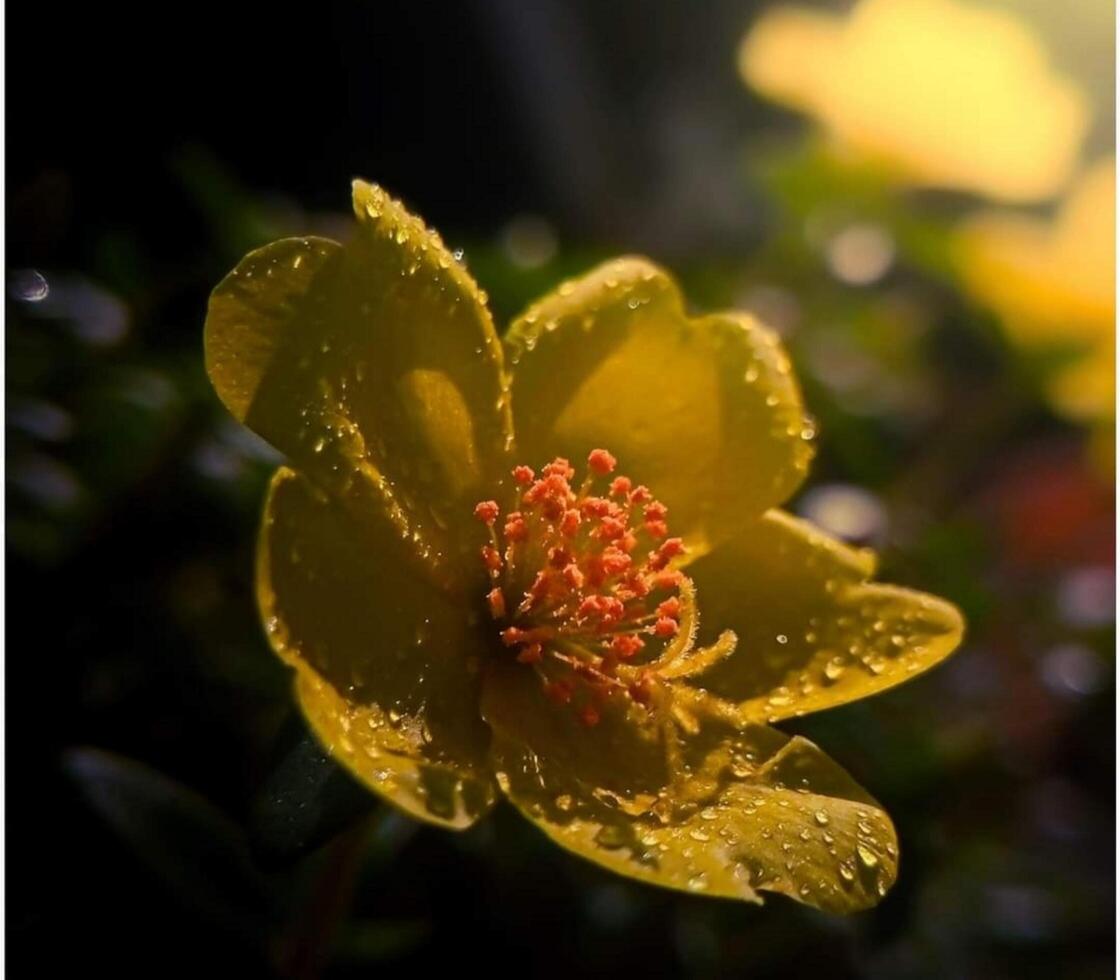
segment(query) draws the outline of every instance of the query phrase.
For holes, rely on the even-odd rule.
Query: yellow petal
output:
[[[943,600],[904,588],[868,582],[874,570],[873,554],[844,546],[812,525],[780,511],[771,511],[757,524],[690,566],[701,613],[701,641],[723,629],[732,629],[739,638],[737,651],[702,677],[699,684],[716,694],[740,703],[748,718],[773,721],[809,713],[856,700],[903,682],[940,662],[960,644],[964,626],[958,609]]]
[[[400,561],[404,546],[392,522],[373,513],[359,524],[339,504],[294,471],[282,468],[272,481],[258,551],[258,601],[273,649],[297,670],[297,691],[307,720],[328,750],[366,785],[414,816],[454,828],[467,826],[490,807],[493,795],[487,760],[488,733],[478,711],[478,635],[468,621],[468,612]]]
[[[660,729],[645,723],[645,711],[625,698],[613,699],[603,706],[601,721],[592,728],[581,723],[573,706],[555,704],[545,694],[541,679],[527,665],[497,659],[488,665],[482,693],[482,713],[493,732],[499,732],[531,752],[548,758],[557,769],[634,812],[650,806],[671,775]]]
[[[897,839],[888,816],[844,770],[802,737],[790,740],[772,729],[758,728],[718,745],[699,760],[694,781],[669,791],[657,810],[638,814],[618,806],[559,765],[499,731],[495,734],[494,763],[500,785],[519,810],[558,844],[613,871],[654,884],[700,894],[760,902],[759,891],[773,891],[831,912],[850,912],[877,904],[897,875]]]
[[[844,18],[782,6],[771,8],[757,22],[741,46],[739,64],[744,80],[767,96],[811,114],[843,147],[893,171],[903,183],[973,191],[1011,202],[1048,198],[1061,188],[1076,163],[1090,117],[1087,99],[1079,87],[1053,69],[1042,41],[1016,13],[948,0],[860,0]]]
[[[992,209],[965,220],[955,234],[956,263],[968,289],[1002,316],[1015,337],[1027,342],[1110,343],[1114,335],[1116,250],[1115,245],[1115,159],[1110,157],[1099,161],[1079,180],[1054,221],[1048,223],[1013,212]]]
[[[494,474],[502,471],[511,433],[501,350],[483,295],[464,268],[449,254],[437,235],[376,186],[355,181],[353,204],[360,225],[345,247],[323,239],[288,239],[250,253],[212,293],[206,325],[207,370],[219,395],[232,413],[288,455],[293,465],[322,488],[348,501],[355,510],[392,504],[398,521],[431,563],[453,566],[470,547],[456,529],[468,526],[472,505]]]
[[[826,84],[842,37],[840,20],[831,14],[793,7],[774,7],[759,19],[741,42],[738,54],[739,73],[747,84],[777,102],[811,111],[817,104]]]
[[[788,359],[774,335],[745,314],[722,314],[691,318],[685,314],[678,288],[666,273],[642,258],[624,258],[605,264],[540,301],[515,321],[508,335],[519,457],[535,464],[559,454],[581,461],[592,448],[605,447],[618,457],[620,471],[649,486],[669,508],[672,531],[703,547],[792,493],[806,472],[811,453],[801,399]]]

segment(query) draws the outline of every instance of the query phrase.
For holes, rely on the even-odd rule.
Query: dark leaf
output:
[[[270,867],[279,867],[291,862],[322,845],[369,813],[375,805],[375,798],[324,752],[318,743],[308,732],[302,719],[296,719],[281,732],[271,770],[254,805],[251,821],[251,844],[258,860]]]

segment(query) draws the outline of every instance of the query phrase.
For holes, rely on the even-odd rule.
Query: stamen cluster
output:
[[[497,501],[485,500],[475,507],[475,516],[490,529],[490,543],[482,548],[482,559],[492,583],[486,598],[491,617],[501,625],[500,639],[520,663],[533,666],[553,701],[570,705],[587,725],[597,724],[605,698],[622,691],[639,704],[648,704],[652,684],[648,672],[624,667],[649,660],[647,645],[662,648],[680,633],[682,575],[671,563],[686,551],[680,538],[668,536],[667,509],[647,488],[615,473],[616,459],[602,448],[588,454],[588,473],[578,488],[573,488],[574,468],[563,458],[554,459],[537,473],[522,464],[511,471],[517,494],[516,508],[503,513]]]

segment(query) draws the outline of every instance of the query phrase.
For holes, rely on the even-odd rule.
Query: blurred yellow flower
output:
[[[947,0],[860,0],[846,18],[795,7],[782,7],[766,12],[742,41],[738,58],[743,80],[768,97],[810,114],[845,148],[884,168],[902,183],[974,192],[1007,202],[1048,198],[1059,190],[1074,168],[1088,121],[1087,102],[1078,87],[1051,69],[1042,45],[1023,22],[1010,13]]]
[[[1110,157],[1095,164],[1079,179],[1052,222],[1003,211],[984,212],[966,221],[956,233],[955,258],[967,289],[997,312],[1013,337],[1026,345],[1074,348],[1081,356],[1057,373],[1051,384],[1052,401],[1060,411],[1077,419],[1113,418],[1115,409],[1115,211],[1116,205],[1115,160]]]
[[[609,262],[531,305],[499,340],[482,292],[437,236],[378,187],[357,181],[353,201],[360,227],[346,245],[315,237],[280,240],[248,255],[212,294],[205,330],[207,371],[230,412],[289,456],[270,487],[258,552],[258,603],[273,650],[293,669],[301,709],[324,746],[373,791],[417,818],[451,828],[467,828],[503,794],[555,842],[614,871],[662,886],[756,902],[764,889],[837,913],[875,905],[896,877],[897,839],[887,813],[842,769],[805,738],[784,736],[769,724],[854,700],[903,682],[940,661],[958,645],[964,626],[951,604],[904,588],[870,583],[875,560],[778,509],[807,473],[813,436],[788,359],[773,335],[743,313],[687,317],[678,288],[666,273],[640,257]],[[715,628],[698,624],[699,599]]]

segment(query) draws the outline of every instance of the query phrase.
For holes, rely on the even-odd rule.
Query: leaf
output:
[[[142,862],[182,901],[218,925],[256,940],[276,920],[277,912],[267,880],[253,867],[244,833],[229,818],[201,796],[143,763],[95,748],[74,748],[64,753],[62,766],[93,810],[133,849]]]
[[[377,800],[323,750],[300,719],[293,718],[279,738],[272,768],[253,806],[250,824],[250,841],[254,855],[264,866],[275,867],[288,864],[323,845],[373,810]]]

